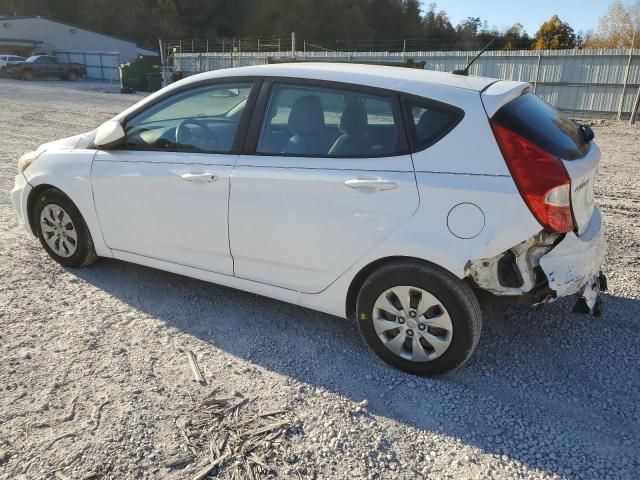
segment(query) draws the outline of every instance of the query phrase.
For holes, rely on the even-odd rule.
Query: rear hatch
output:
[[[600,152],[596,144],[591,141],[593,136],[588,128],[580,127],[565,115],[532,93],[525,87],[516,92],[503,93],[507,98],[494,113],[487,109],[492,125],[496,124],[512,132],[560,161],[570,180],[570,202],[574,225],[579,235],[586,230],[594,210],[594,184],[600,158]],[[495,104],[495,98],[490,96],[493,85],[482,95],[485,102],[485,94],[489,95],[490,101],[484,103]]]

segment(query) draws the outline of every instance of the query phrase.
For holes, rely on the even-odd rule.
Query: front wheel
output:
[[[27,69],[23,71],[22,75],[22,79],[26,81],[30,81],[33,80],[34,76],[32,70]]]
[[[56,262],[69,267],[82,267],[93,263],[98,259],[89,230],[80,212],[71,200],[58,189],[48,189],[38,195],[34,203],[32,213],[37,235],[42,245],[47,252]]]
[[[358,323],[362,334],[370,347],[387,363],[408,373],[427,376],[447,373],[463,365],[475,350],[481,334],[481,314],[478,302],[470,287],[450,273],[434,265],[404,261],[384,266],[373,273],[364,284],[360,291],[357,302]]]

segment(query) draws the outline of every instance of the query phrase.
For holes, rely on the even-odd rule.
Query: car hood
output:
[[[38,147],[37,152],[56,150],[75,149],[82,149],[87,148],[92,145],[96,134],[96,129],[88,132],[54,141],[43,144]]]

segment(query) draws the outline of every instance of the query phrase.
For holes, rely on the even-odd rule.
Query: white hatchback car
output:
[[[600,268],[605,248],[600,212],[594,204],[593,186],[600,155],[589,128],[578,126],[530,92],[526,83],[394,67],[311,63],[247,67],[200,74],[178,82],[144,99],[92,132],[46,144],[21,158],[11,199],[25,228],[38,237],[49,255],[64,266],[81,267],[101,257],[111,257],[253,292],[346,318],[355,317],[368,344],[385,361],[407,372],[425,375],[439,374],[463,365],[475,349],[481,332],[481,314],[476,294],[483,291],[500,296],[525,298],[536,305],[577,293],[579,310],[597,313],[602,305],[597,293],[606,286]]]

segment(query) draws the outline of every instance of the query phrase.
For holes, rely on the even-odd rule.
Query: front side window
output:
[[[150,107],[127,122],[125,127],[126,139],[125,148],[134,149],[221,153],[231,151],[236,132],[251,89],[251,82],[200,87],[196,89],[178,93]]]
[[[442,138],[458,124],[464,115],[463,111],[455,107],[426,99],[411,97],[404,99],[404,106],[407,113],[408,130],[411,138],[413,151],[417,151],[422,150],[432,145]]]
[[[399,135],[391,97],[372,95],[355,91],[309,86],[277,84],[272,88],[257,146],[257,153],[290,156],[348,157],[368,157],[392,155],[398,151],[398,141]]]

